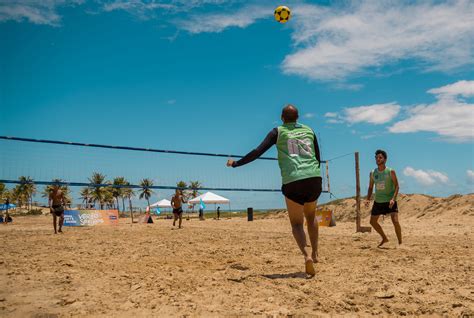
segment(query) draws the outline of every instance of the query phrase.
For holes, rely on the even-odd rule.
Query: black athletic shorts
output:
[[[53,209],[55,215],[59,217],[63,215],[64,213],[64,207],[61,205],[52,205],[52,209]]]
[[[380,215],[385,215],[391,213],[398,213],[398,209],[397,202],[395,202],[391,209],[389,206],[389,202],[377,203],[379,202],[374,202],[373,207],[372,205],[371,215],[375,216]]]
[[[173,210],[173,214],[175,214],[179,215],[183,213],[183,211],[181,207],[174,209]]]
[[[314,202],[318,199],[322,191],[322,177],[313,177],[310,178],[299,180],[286,184],[282,185],[282,192],[284,196],[293,201],[299,204],[304,205],[304,203]]]

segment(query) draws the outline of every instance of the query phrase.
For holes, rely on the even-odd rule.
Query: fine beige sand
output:
[[[184,229],[172,229],[172,220],[159,220],[153,224],[130,224],[130,219],[121,219],[118,227],[65,228],[63,235],[54,235],[50,216],[15,217],[13,224],[0,225],[1,250],[0,261],[0,317],[57,317],[80,316],[98,317],[203,316],[342,316],[421,316],[472,317],[474,313],[473,245],[474,195],[458,196],[442,199],[418,195],[400,197],[400,219],[404,236],[404,244],[398,248],[390,217],[381,222],[390,239],[385,249],[376,248],[380,237],[375,233],[355,233],[353,200],[344,200],[332,206],[339,220],[336,227],[320,229],[320,263],[316,265],[317,276],[311,279],[305,277],[303,259],[294,241],[286,214],[280,213],[250,222],[243,218],[200,221],[195,219],[183,221]],[[363,218],[363,225],[368,225],[368,218]]]

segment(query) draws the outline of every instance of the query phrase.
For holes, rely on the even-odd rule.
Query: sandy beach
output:
[[[333,315],[364,316],[374,315],[393,316],[436,316],[457,317],[474,315],[473,242],[474,199],[472,195],[451,199],[441,213],[426,211],[422,196],[404,197],[409,201],[401,204],[400,220],[403,228],[404,244],[398,248],[390,219],[386,218],[382,224],[391,240],[385,249],[376,248],[379,238],[375,233],[356,233],[353,221],[340,221],[335,228],[320,228],[320,260],[315,278],[306,279],[303,260],[292,237],[289,222],[284,212],[248,223],[245,218],[200,221],[194,219],[183,222],[183,230],[172,229],[172,220],[160,220],[152,224],[130,224],[130,219],[120,219],[120,225],[115,227],[65,228],[63,235],[54,235],[50,216],[15,217],[13,224],[0,226],[3,253],[0,257],[0,317],[57,317],[80,316],[108,317],[181,316],[329,316]],[[364,217],[364,225],[368,225],[368,219]]]

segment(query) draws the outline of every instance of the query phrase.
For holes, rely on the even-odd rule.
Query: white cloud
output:
[[[307,119],[314,118],[316,115],[313,113],[306,113],[302,116]]]
[[[393,102],[392,103],[380,104],[376,104],[368,106],[362,106],[349,108],[345,108],[343,117],[347,122],[352,124],[357,123],[365,122],[373,124],[383,124],[389,122],[398,115],[401,107]]]
[[[124,10],[137,15],[141,17],[146,17],[147,12],[151,12],[154,10],[160,9],[169,10],[173,10],[177,9],[176,5],[168,3],[163,3],[154,1],[148,2],[150,1],[132,0],[116,0],[116,1],[105,3],[103,6],[103,10],[108,12],[118,10]]]
[[[433,185],[437,183],[446,184],[450,181],[446,174],[437,171],[429,170],[425,171],[420,169],[416,171],[414,168],[407,166],[403,171],[404,175],[414,178],[417,182],[423,185],[428,186]]]
[[[431,104],[423,104],[415,106],[409,109],[407,118],[396,123],[392,126],[388,130],[393,133],[433,132],[438,134],[445,139],[449,141],[462,142],[474,140],[474,104],[466,102],[460,99],[459,96],[471,96],[474,86],[474,81],[460,81],[453,84],[429,90],[430,93],[437,94],[437,101]]]
[[[327,118],[336,118],[338,117],[338,113],[334,112],[328,112],[323,115]]]
[[[194,34],[206,32],[211,33],[216,33],[221,32],[228,28],[232,27],[245,28],[259,19],[269,16],[269,12],[273,12],[271,7],[255,6],[246,6],[238,10],[226,13],[217,13],[202,15],[194,15],[185,20],[178,21],[177,23],[179,27],[189,32]]]
[[[437,95],[449,97],[450,96],[457,96],[470,97],[474,96],[474,81],[469,81],[463,80],[455,83],[438,88],[432,89],[427,92]]]
[[[173,105],[177,102],[176,101],[175,99],[171,99],[166,102],[168,105]]]
[[[473,184],[474,184],[474,171],[469,169],[466,171],[467,179],[468,183]]]
[[[110,1],[103,1],[103,11],[125,10],[133,14],[142,15],[147,12],[151,12],[157,10],[166,10],[178,12],[188,11],[195,8],[210,5],[221,5],[227,3],[234,2],[229,0],[114,0]]]
[[[58,7],[75,5],[83,3],[83,0],[72,0],[68,1],[64,0],[22,0],[10,1],[0,0],[0,22],[11,20],[19,22],[26,20],[31,23],[55,26],[60,26],[61,18],[57,11]]]
[[[189,12],[197,8],[207,6],[217,6],[222,7],[223,4],[227,4],[235,2],[234,0],[96,0],[91,2],[99,5],[99,12],[102,11],[108,12],[120,10],[126,11],[140,18],[146,19],[159,17],[163,20],[170,19],[164,15],[171,13]],[[71,6],[84,3],[88,0],[0,0],[0,22],[4,21],[13,20],[19,22],[25,20],[35,24],[44,24],[54,26],[59,26],[61,21],[61,17],[58,12],[59,8],[65,6]],[[95,11],[89,11],[91,12],[98,13]]]
[[[282,66],[284,73],[294,74],[317,80],[342,80],[357,74],[397,63],[402,60],[416,60],[418,66],[430,71],[436,70],[445,71],[456,69],[462,66],[472,64],[474,60],[474,1],[462,0],[454,0],[443,3],[436,1],[398,1],[382,0],[378,1],[366,0],[355,0],[329,6],[305,5],[294,5],[292,25],[295,29],[292,37],[296,48],[295,52],[285,57]]]

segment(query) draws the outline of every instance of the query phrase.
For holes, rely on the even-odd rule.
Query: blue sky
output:
[[[139,0],[119,1],[8,1],[0,0],[0,113],[2,120],[0,135],[193,151],[245,154],[259,143],[270,129],[278,124],[282,105],[292,103],[299,107],[301,120],[320,134],[324,159],[355,151],[360,151],[362,188],[366,192],[369,171],[374,167],[373,152],[380,147],[389,153],[388,165],[397,170],[403,192],[446,196],[451,194],[474,192],[474,21],[474,4],[470,1],[280,1],[143,1]],[[262,163],[232,171],[214,167],[226,162],[199,159],[153,168],[155,158],[120,161],[112,154],[98,154],[104,163],[97,168],[110,170],[108,177],[126,171],[132,180],[143,173],[133,173],[140,165],[159,184],[179,179],[201,178],[207,186],[269,186],[279,188],[276,163]],[[339,197],[354,195],[354,159],[345,157],[330,164],[332,192]],[[28,160],[26,173],[17,159],[3,174],[30,174],[47,178],[59,171],[45,167],[44,160]],[[284,204],[280,196],[268,196],[261,200],[257,194],[229,193],[231,199],[275,207]],[[64,175],[85,179],[84,172],[96,167],[78,169],[78,157],[62,161]],[[286,24],[279,24],[272,17],[273,10],[280,3],[292,8],[292,19]],[[267,155],[276,155],[273,148]]]

